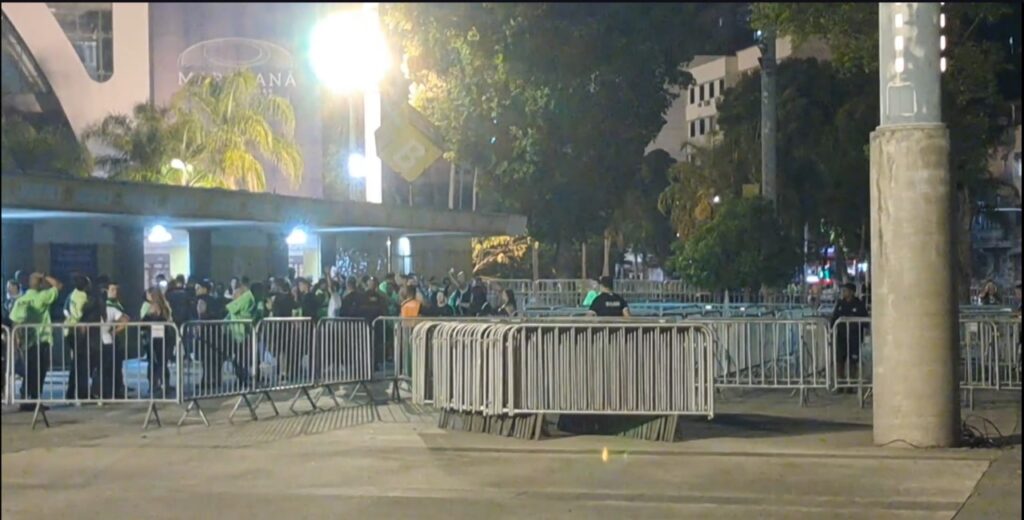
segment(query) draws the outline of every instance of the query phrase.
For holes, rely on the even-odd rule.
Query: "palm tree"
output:
[[[199,187],[210,187],[264,191],[266,187],[264,162],[273,163],[296,186],[302,178],[302,158],[293,139],[295,119],[291,104],[281,97],[264,95],[255,76],[251,71],[238,71],[222,79],[209,76],[194,76],[174,97],[167,108],[144,103],[136,106],[131,116],[111,115],[83,136],[112,151],[101,155],[96,161],[108,172],[108,178]]]
[[[276,165],[281,173],[295,186],[301,181],[303,163],[299,149],[294,140],[295,115],[290,103],[282,97],[264,94],[254,74],[248,71],[240,71],[221,79],[210,76],[194,76],[172,101],[176,117],[184,128],[200,138],[200,151],[190,162],[199,171],[216,172],[215,179],[224,187],[262,192],[267,188],[263,161]]]

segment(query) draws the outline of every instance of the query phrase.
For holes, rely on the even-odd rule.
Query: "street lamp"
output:
[[[349,153],[355,149],[355,120],[352,94],[362,91],[364,104],[364,160],[357,161],[361,175],[366,178],[366,201],[376,203],[382,203],[382,166],[376,150],[375,133],[381,123],[381,105],[379,84],[391,66],[391,59],[385,36],[381,27],[376,3],[364,3],[362,9],[336,12],[318,23],[311,34],[309,55],[313,69],[321,83],[334,93],[348,95],[349,109]]]

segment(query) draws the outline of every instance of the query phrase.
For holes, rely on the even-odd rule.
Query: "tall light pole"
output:
[[[952,193],[948,162],[949,134],[941,118],[940,4],[936,3],[879,3],[879,40],[880,125],[871,135],[871,163],[870,170],[871,214],[872,325],[874,405],[873,440],[878,445],[941,447],[954,446],[959,438],[958,378],[955,371],[959,339],[952,241]]]
[[[310,60],[318,78],[331,92],[350,96],[360,91],[363,95],[364,153],[360,156],[351,155],[348,161],[350,175],[363,178],[366,186],[366,202],[382,203],[382,164],[377,154],[375,133],[381,123],[381,101],[379,85],[390,67],[391,58],[380,23],[377,3],[364,3],[360,9],[341,11],[332,14],[317,24],[313,31],[310,42]],[[354,146],[354,101],[349,97],[349,143]]]
[[[776,74],[777,68],[776,45],[776,32],[772,27],[762,31],[759,45],[761,52],[760,64],[761,68],[761,138],[762,196],[774,205],[777,198],[777,160],[776,151],[777,117],[776,102],[777,90]]]

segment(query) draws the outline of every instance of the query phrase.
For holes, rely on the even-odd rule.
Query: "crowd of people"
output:
[[[20,355],[24,362],[16,364],[24,380],[23,391],[29,399],[36,399],[48,371],[55,330],[45,325],[64,323],[64,343],[74,358],[98,360],[97,366],[110,367],[109,377],[97,377],[96,368],[75,362],[69,372],[68,395],[119,398],[124,386],[119,368],[125,359],[106,359],[121,349],[115,348],[118,336],[129,322],[173,323],[179,325],[191,321],[235,320],[256,321],[270,317],[309,317],[315,321],[327,317],[361,318],[370,321],[383,316],[421,317],[492,316],[514,317],[520,313],[512,290],[501,290],[496,306],[490,303],[485,281],[451,271],[441,279],[424,280],[414,274],[387,274],[382,280],[373,275],[343,277],[329,268],[318,280],[298,277],[293,269],[283,276],[254,281],[245,276],[235,277],[226,285],[206,279],[187,279],[181,275],[171,278],[159,274],[146,291],[144,301],[139,309],[126,309],[121,302],[122,291],[118,281],[104,274],[94,279],[84,275],[72,275],[70,291],[59,278],[42,273],[18,274],[7,282],[2,317],[4,325],[43,325],[31,330]],[[162,386],[165,368],[158,364],[163,355],[156,355],[157,366],[151,363],[151,388],[158,389]],[[165,336],[152,341],[154,348],[163,349],[164,343],[173,344],[173,337]],[[103,327],[66,327],[72,324],[110,323]]]

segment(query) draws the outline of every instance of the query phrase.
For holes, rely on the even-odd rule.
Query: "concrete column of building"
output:
[[[266,253],[267,265],[267,274],[274,276],[283,276],[288,272],[289,264],[289,253],[285,234],[280,232],[272,232],[267,234],[267,249]]]
[[[188,229],[189,248],[190,276],[195,279],[199,280],[213,277],[212,268],[213,251],[212,244],[212,230],[208,229]]]
[[[124,308],[133,319],[139,318],[138,314],[145,297],[146,284],[145,275],[145,229],[141,226],[111,226],[114,240],[113,271],[110,275],[113,281],[117,281],[120,291],[119,298]]]
[[[321,271],[327,270],[336,265],[338,251],[337,244],[337,234],[325,233],[320,233],[319,238],[321,266]]]
[[[959,438],[959,401],[956,371],[958,330],[952,238],[952,191],[948,165],[949,135],[941,119],[939,91],[939,4],[913,3],[881,4],[879,8],[880,40],[881,125],[871,136],[871,227],[872,317],[874,442],[879,445],[938,447],[954,446]]]
[[[15,272],[22,271],[26,276],[36,270],[34,263],[34,225],[30,223],[10,223],[4,222],[2,226],[2,231],[0,241],[0,251],[2,251],[2,275],[4,280],[12,278]]]

